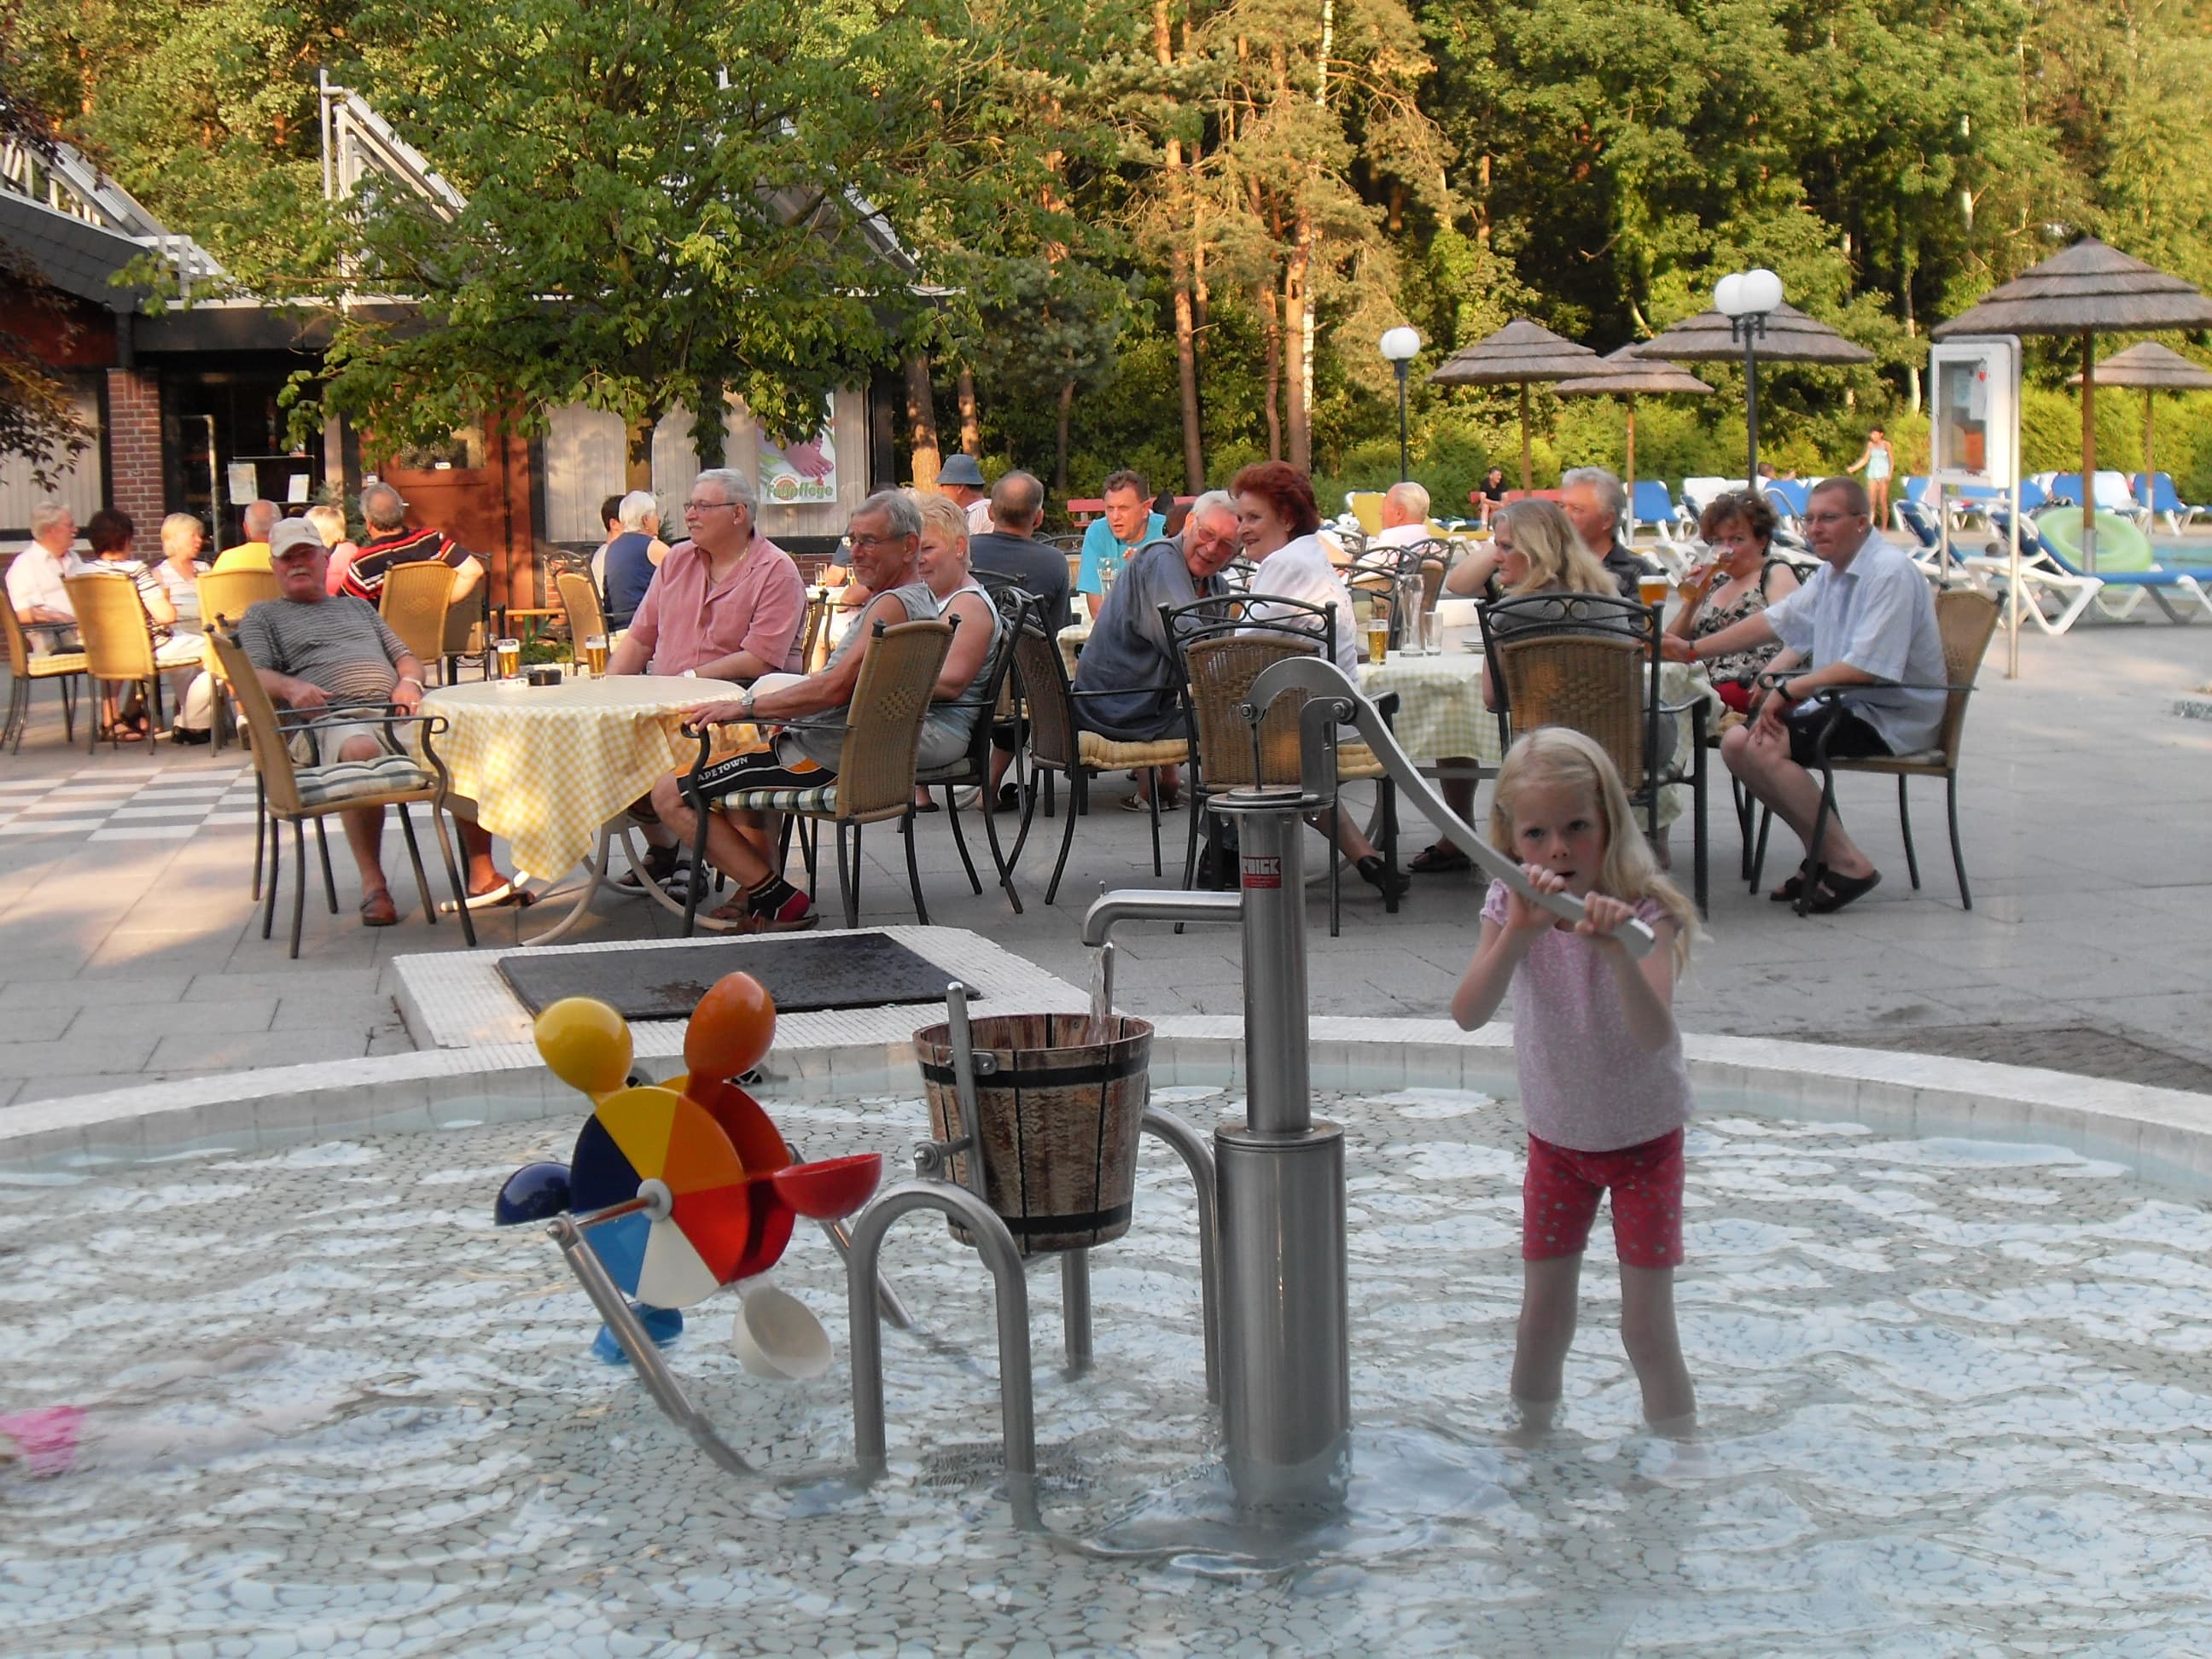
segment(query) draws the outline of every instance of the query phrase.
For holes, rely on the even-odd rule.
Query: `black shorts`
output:
[[[1792,760],[1803,768],[1816,769],[1819,763],[1821,734],[1826,730],[1826,754],[1831,760],[1887,756],[1893,752],[1875,728],[1847,708],[1838,710],[1827,704],[1807,704],[1796,707],[1785,716]]]

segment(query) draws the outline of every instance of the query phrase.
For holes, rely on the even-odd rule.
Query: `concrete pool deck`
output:
[[[2020,1061],[2100,1079],[2212,1094],[2212,864],[2198,832],[2212,804],[2212,723],[2176,717],[2175,700],[2212,678],[2212,630],[2156,624],[2081,627],[2065,639],[2024,638],[2021,680],[2005,682],[1993,656],[1969,717],[1960,805],[1976,908],[1962,912],[1950,877],[1938,790],[1914,791],[1925,888],[1906,885],[1892,792],[1875,779],[1845,780],[1845,809],[1887,875],[1881,889],[1842,915],[1800,921],[1733,881],[1739,842],[1723,778],[1711,792],[1712,937],[1678,1001],[1685,1030],[1717,1036],[1806,1037],[1887,1050],[1910,1077],[1917,1054]],[[236,751],[64,749],[52,692],[45,692],[21,755],[0,763],[0,1123],[32,1103],[275,1066],[411,1054],[415,1046],[396,1009],[398,957],[460,948],[451,919],[428,928],[415,911],[397,836],[386,839],[402,925],[373,932],[357,926],[349,860],[337,853],[341,915],[331,917],[312,891],[301,961],[287,962],[282,936],[264,943],[249,894],[251,780]],[[996,890],[969,896],[941,815],[920,821],[924,879],[935,923],[972,931],[1068,982],[1088,982],[1076,921],[1098,885],[1152,885],[1146,821],[1108,808],[1081,821],[1059,905],[1041,903],[1060,823],[1041,818],[1018,875],[1028,912],[1014,917]],[[1347,884],[1342,938],[1330,940],[1314,908],[1312,1004],[1315,1014],[1435,1020],[1470,951],[1482,892],[1469,877],[1421,879],[1413,907],[1393,917],[1356,881]],[[1219,931],[1135,927],[1124,933],[1120,1001],[1131,1012],[1178,1018],[1234,1014],[1241,993],[1234,939]],[[863,924],[911,924],[896,833],[870,836]],[[645,902],[609,900],[569,939],[586,943],[668,936],[673,921]],[[514,945],[520,923],[511,910],[482,919],[487,943]],[[1184,828],[1179,813],[1164,823],[1172,877]]]

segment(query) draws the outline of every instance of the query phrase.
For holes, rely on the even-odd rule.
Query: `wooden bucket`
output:
[[[1150,1023],[1122,1015],[1112,1018],[1104,1043],[1085,1043],[1089,1017],[1079,1012],[984,1017],[970,1020],[971,1040],[977,1055],[991,1055],[991,1069],[975,1077],[985,1194],[1025,1255],[1090,1248],[1121,1237],[1130,1224],[1139,1138],[1149,1097]],[[940,1140],[958,1139],[951,1127],[958,1112],[948,1025],[940,1024],[916,1031],[914,1041],[926,1085],[933,1135]],[[951,1178],[965,1182],[967,1152],[954,1154]],[[951,1230],[960,1243],[973,1243],[972,1236],[955,1223]]]

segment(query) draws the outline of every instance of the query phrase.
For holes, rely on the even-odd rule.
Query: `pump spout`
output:
[[[1119,890],[1101,894],[1086,912],[1082,930],[1083,943],[1094,948],[1108,943],[1115,927],[1124,921],[1150,921],[1169,922],[1236,922],[1243,912],[1241,894],[1170,890]]]
[[[1261,671],[1252,684],[1248,699],[1255,723],[1278,697],[1295,690],[1305,690],[1310,698],[1300,714],[1301,774],[1307,790],[1330,790],[1335,776],[1333,729],[1340,723],[1354,726],[1407,800],[1492,875],[1525,900],[1571,922],[1583,918],[1582,901],[1569,894],[1536,892],[1517,864],[1450,811],[1400,745],[1378,712],[1334,663],[1315,654],[1284,658]],[[1632,916],[1613,931],[1631,957],[1643,958],[1655,947],[1656,937],[1649,925]]]

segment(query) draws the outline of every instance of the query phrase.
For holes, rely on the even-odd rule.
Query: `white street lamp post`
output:
[[[1758,490],[1758,420],[1756,341],[1765,334],[1767,315],[1781,305],[1784,297],[1781,279],[1774,271],[1763,267],[1723,276],[1717,285],[1714,296],[1716,308],[1729,319],[1732,341],[1741,339],[1745,355],[1747,443],[1747,489]]]
[[[1378,343],[1382,356],[1392,365],[1397,383],[1401,459],[1401,483],[1408,477],[1407,422],[1407,378],[1411,362],[1421,347],[1421,339],[1416,329],[1402,325],[1385,331]]]

